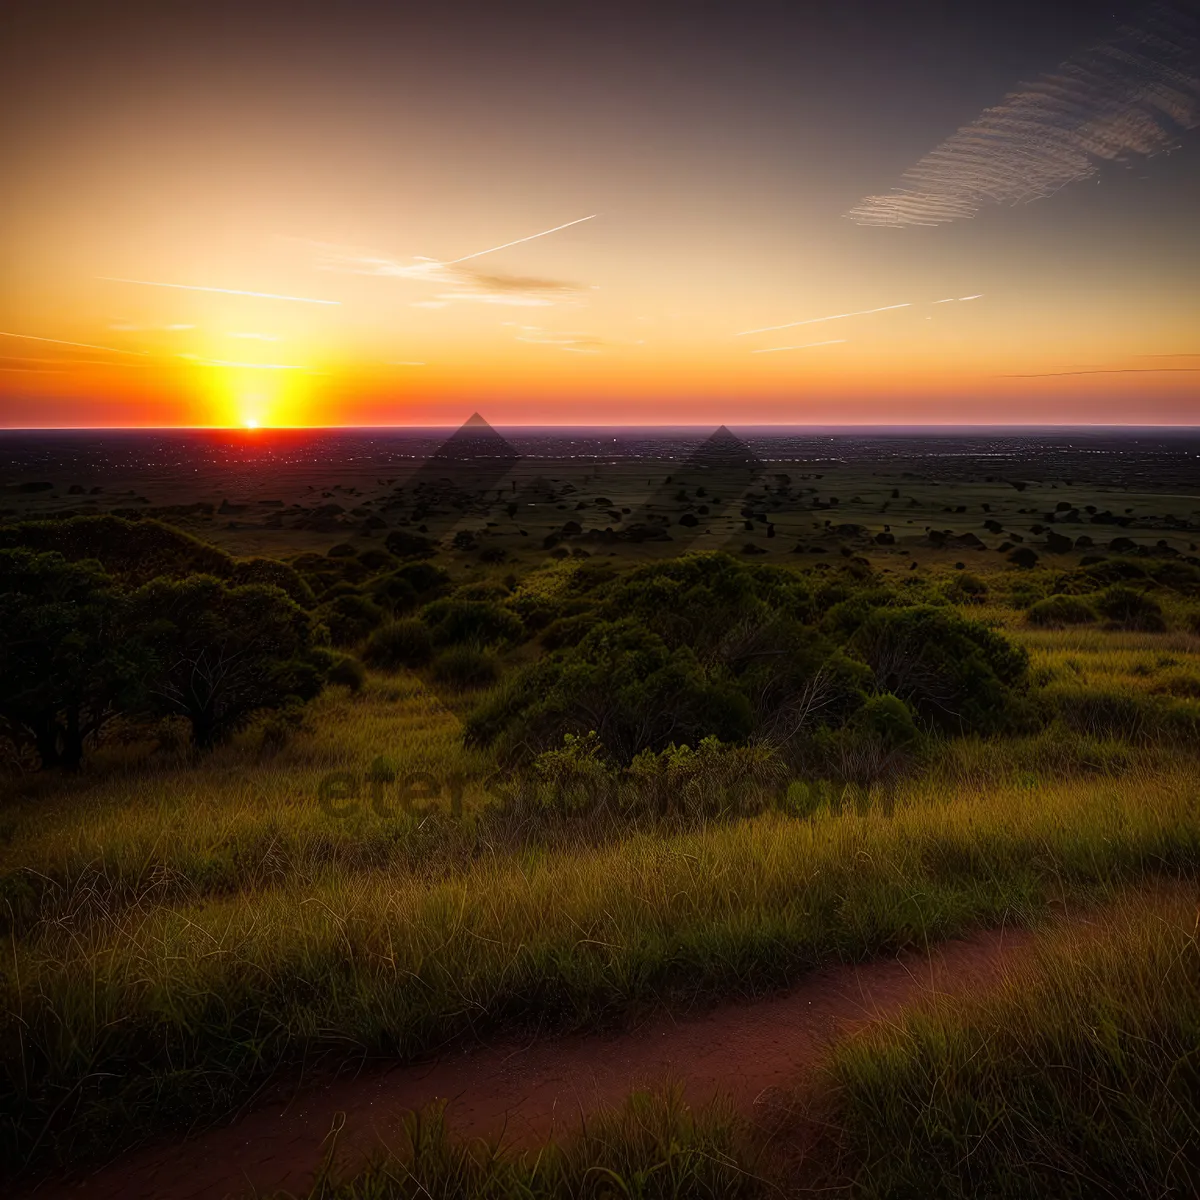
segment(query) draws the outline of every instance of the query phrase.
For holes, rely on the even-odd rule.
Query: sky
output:
[[[443,425],[480,411],[496,424],[1196,424],[1200,410],[1200,1],[844,0],[838,4],[590,4],[220,3],[40,3],[6,6],[0,28],[0,427]]]

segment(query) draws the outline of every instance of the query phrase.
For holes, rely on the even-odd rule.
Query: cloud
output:
[[[117,277],[96,277],[104,281],[131,285],[232,295],[258,298],[281,301],[330,306],[339,306],[341,301],[336,300],[312,298],[212,286],[182,284],[178,283],[140,280]]]
[[[1063,376],[1070,376],[1104,374],[1200,372],[1200,367],[1164,367],[1160,368],[1101,368],[1025,374],[1008,374],[997,376],[1001,378],[1045,378]]]
[[[426,260],[399,261],[372,256],[325,253],[321,262],[323,268],[357,274],[398,279],[453,289],[438,295],[437,302],[414,301],[418,307],[447,307],[450,303],[461,302],[545,306],[574,297],[583,290],[578,284],[562,280],[487,272]]]
[[[524,325],[514,322],[503,322],[502,324],[521,330],[515,337],[517,341],[529,344],[550,346],[573,353],[599,354],[608,343],[593,335],[579,331],[551,331],[535,325]]]
[[[191,330],[197,327],[193,324],[176,323],[178,324],[141,326],[127,322],[117,322],[109,325],[109,330],[121,332],[175,332]]]
[[[63,373],[84,365],[125,369],[145,364],[133,363],[122,361],[72,358],[68,359],[25,356],[0,356],[0,362],[15,364],[50,364],[49,366],[41,365],[15,365],[2,367],[3,370],[54,373]]]
[[[554,299],[544,294],[507,292],[459,291],[450,293],[439,294],[438,299],[444,306],[458,302],[462,302],[523,307],[540,307],[551,306],[555,303]]]
[[[476,287],[485,291],[547,294],[556,293],[572,293],[583,290],[576,284],[558,280],[533,277],[469,272],[465,274]]]
[[[194,362],[198,365],[240,369],[265,370],[307,370],[305,366],[301,364],[258,363],[212,359],[189,353],[180,353],[176,357]]]
[[[848,339],[833,339],[824,341],[802,344],[758,349],[750,352],[757,354],[806,349],[837,344],[845,344]]]
[[[934,226],[975,216],[987,205],[1017,205],[1050,196],[1064,187],[1095,176],[1103,163],[1151,157],[1179,145],[1179,134],[1200,125],[1200,15],[1193,0],[1165,0],[1149,5],[1136,22],[1120,26],[1110,39],[1079,53],[1032,84],[1020,87],[943,142],[902,175],[900,185],[887,194],[867,196],[845,215],[858,224],[899,227],[914,225]]]
[[[593,214],[564,224],[450,260],[441,260],[421,255],[405,260],[384,256],[351,251],[344,248],[317,243],[320,266],[326,270],[404,280],[452,289],[439,295],[437,304],[427,301],[414,302],[419,307],[444,307],[457,302],[467,302],[521,306],[547,306],[572,297],[584,290],[578,283],[561,280],[481,271],[460,264],[551,234],[595,218]]]

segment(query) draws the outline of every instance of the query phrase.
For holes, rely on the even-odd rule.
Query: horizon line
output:
[[[955,430],[1061,430],[1082,429],[1105,430],[1200,430],[1200,421],[1190,423],[1142,422],[989,422],[985,421],[871,422],[855,421],[834,423],[798,422],[794,423],[739,421],[734,427],[745,430],[854,430],[858,429]],[[275,432],[373,432],[459,429],[465,421],[441,424],[273,425],[250,427],[241,424],[221,425],[122,425],[0,426],[0,436],[11,433],[40,433],[44,434],[93,432],[150,433],[240,433],[249,438],[267,436]],[[709,430],[731,424],[715,420],[701,423],[636,422],[614,423],[527,423],[515,424],[487,421],[492,428],[511,430]]]

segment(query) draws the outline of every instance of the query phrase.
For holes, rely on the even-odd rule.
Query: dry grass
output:
[[[835,1053],[832,1072],[845,1139],[843,1151],[858,1196],[1153,1197],[1195,1195],[1200,1188],[1200,953],[1195,891],[1190,889],[1148,897],[1126,896],[1124,906],[1093,928],[1065,927],[1044,937],[1031,959],[1016,969],[1001,987],[952,1006],[944,1001],[845,1043]]]

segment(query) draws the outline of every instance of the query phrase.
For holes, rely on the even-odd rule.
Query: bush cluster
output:
[[[698,554],[640,568],[559,600],[559,617],[547,623],[541,639],[547,653],[507,677],[467,721],[467,740],[496,747],[505,759],[528,758],[560,745],[565,733],[579,737],[594,733],[614,763],[631,764],[641,752],[662,753],[673,745],[697,746],[707,736],[734,743],[755,739],[783,747],[796,756],[833,750],[820,739],[837,730],[846,751],[854,740],[886,755],[922,731],[996,733],[1020,723],[1029,667],[1025,653],[1000,635],[945,605],[914,604],[906,589],[886,587],[869,569],[853,562],[832,576],[807,576],[779,567],[748,565],[721,554]]]

